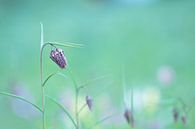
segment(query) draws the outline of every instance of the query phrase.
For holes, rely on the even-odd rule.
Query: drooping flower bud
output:
[[[90,111],[92,110],[93,102],[93,100],[91,96],[86,96],[86,103]]]
[[[67,62],[66,58],[62,49],[56,48],[56,49],[51,51],[50,53],[50,57],[52,60],[53,61],[61,68],[62,68],[62,69],[66,67],[67,63]]]
[[[132,112],[128,109],[126,109],[124,113],[124,116],[128,124],[130,124],[133,129],[134,127],[134,117]]]
[[[186,126],[187,119],[185,115],[182,115],[181,119],[184,126],[185,124]]]
[[[175,124],[178,120],[179,116],[179,112],[177,108],[173,108],[172,113],[173,113],[173,117]]]

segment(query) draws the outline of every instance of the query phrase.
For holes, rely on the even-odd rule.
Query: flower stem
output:
[[[41,22],[41,43],[40,58],[40,74],[41,88],[42,102],[42,125],[43,123],[42,128],[45,129],[45,97],[43,83],[43,58],[42,60],[43,56],[43,50],[46,45],[43,43],[43,26]]]
[[[77,83],[73,76],[72,72],[68,69],[66,70],[68,71],[70,76],[75,88],[75,112],[76,126],[77,124],[76,129],[79,129],[79,116],[78,103],[79,92],[79,88]]]
[[[41,86],[42,102],[42,117],[43,125],[43,129],[45,129],[45,86],[44,88],[45,83],[49,80],[48,79],[54,75],[56,74],[54,74],[50,75],[44,82],[43,79],[43,51],[46,45],[47,47],[47,45],[54,46],[61,46],[66,47],[79,48],[83,46],[82,44],[67,43],[65,44],[60,43],[56,42],[48,42],[44,43],[43,25],[42,22],[41,24],[40,22],[41,26],[41,40],[40,45],[41,43],[40,56],[40,76]],[[78,91],[77,84],[74,80],[73,78],[71,79],[73,80],[75,87],[76,93],[76,97],[75,101],[76,105],[75,107],[76,117],[76,123],[77,127],[75,128],[79,129],[79,125],[78,110],[78,93],[79,95]]]
[[[131,89],[131,110],[133,114],[133,107],[134,109],[133,103],[134,105],[133,100],[134,102],[133,93],[133,86]]]
[[[43,125],[43,129],[45,129],[45,98],[44,87],[42,87],[42,117]]]
[[[77,88],[76,87],[76,92],[75,105],[75,112],[76,118],[77,128],[75,129],[79,129],[79,119],[78,106],[78,98],[79,92]]]

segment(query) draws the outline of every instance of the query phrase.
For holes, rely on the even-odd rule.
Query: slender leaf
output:
[[[56,75],[62,76],[62,77],[66,78],[66,76],[64,74],[60,73],[52,73],[54,74],[50,74],[45,80],[42,85],[42,86],[46,86],[45,85],[50,78]]]
[[[51,97],[47,95],[46,96],[46,97],[60,107],[68,117],[72,122],[74,125],[76,129],[77,126],[73,118],[70,114],[64,107],[63,105],[62,105],[54,99]]]
[[[107,116],[96,122],[92,127],[91,127],[87,129],[91,129],[101,124],[107,120],[109,120],[109,119],[114,117],[116,114],[108,116]]]
[[[87,105],[85,102],[82,107],[79,109],[78,113],[79,115],[82,111]]]
[[[79,48],[83,47],[85,45],[72,43],[67,42],[65,43],[51,42],[47,42],[43,45],[47,44],[59,46],[66,47]]]
[[[1,95],[3,95],[15,98],[23,101],[33,106],[41,112],[42,112],[42,109],[40,107],[26,99],[20,96],[9,93],[5,92],[0,92]]]
[[[109,74],[107,75],[103,75],[95,78],[87,82],[80,85],[79,88],[80,89],[84,88],[90,84],[94,82],[105,78],[111,75]]]

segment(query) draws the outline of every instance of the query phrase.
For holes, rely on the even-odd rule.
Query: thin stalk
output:
[[[124,94],[123,98],[124,96],[124,101],[123,101],[126,108],[128,104],[127,103],[127,99],[126,101],[127,96],[126,83],[125,73],[124,70],[124,66],[122,66],[121,71],[122,76],[121,74],[122,79],[121,77],[123,89],[123,96]]]
[[[42,102],[42,117],[43,125],[43,129],[45,129],[45,91],[44,86],[46,82],[47,82],[49,78],[53,76],[54,75],[52,75],[43,82],[43,52],[44,48],[48,45],[53,46],[55,46],[53,45],[66,47],[79,48],[83,46],[84,45],[79,44],[69,43],[64,44],[56,42],[48,42],[44,43],[43,34],[43,24],[41,23],[40,22],[41,26],[41,43],[40,58],[40,76],[41,86]],[[79,103],[77,102],[78,100],[78,93],[76,93],[77,95],[76,103]],[[78,107],[77,105],[76,108]],[[77,88],[76,89],[77,91]]]
[[[73,76],[72,72],[68,69],[67,70],[70,76],[71,81],[72,80],[75,90],[75,92],[77,92],[78,86],[77,82],[76,81]]]
[[[80,90],[76,89],[76,93],[75,104],[75,112],[76,118],[77,128],[75,129],[79,129],[79,119],[78,106],[78,99],[79,91]]]
[[[56,45],[57,46],[69,47],[78,48],[82,47],[84,45],[79,44],[69,43],[64,44],[55,42],[48,42],[44,43],[44,39],[43,28],[43,24],[41,23],[40,22],[41,26],[41,43],[40,58],[40,74],[41,86],[42,102],[42,115],[43,125],[43,129],[45,129],[45,91],[44,86],[46,82],[44,84],[43,79],[43,58],[42,60],[43,56],[43,52],[44,48],[48,45],[52,46]]]
[[[42,61],[43,55],[43,51],[44,47],[48,44],[44,44],[43,33],[43,25],[41,22],[41,43],[40,58],[40,74],[41,88],[42,102],[42,121],[43,125],[42,123],[42,128],[45,129],[45,98],[44,87],[42,86],[43,84],[43,59]]]
[[[75,111],[76,125],[77,123],[76,129],[79,129],[79,119],[78,106],[78,101],[79,93],[79,89],[78,85],[71,72],[68,68],[67,71],[68,71],[72,81],[73,81],[73,82],[75,89]]]
[[[83,46],[84,45],[79,44],[69,43],[64,44],[56,42],[48,42],[44,43],[43,25],[44,24],[40,23],[41,27],[41,43],[40,41],[41,46],[40,55],[40,76],[41,86],[42,102],[42,117],[43,125],[43,129],[45,129],[45,91],[44,86],[49,79],[54,75],[56,74],[54,74],[50,75],[43,83],[43,51],[45,47],[45,46],[49,45],[52,46],[56,46],[54,45],[59,46],[68,47],[79,48]],[[76,106],[76,113],[77,115],[78,108],[78,94],[77,85],[76,87],[76,100],[75,102],[77,103]],[[77,127],[79,127],[78,125],[77,123]]]
[[[45,129],[45,91],[44,93],[45,90],[43,86],[42,89],[42,115],[43,125],[43,129]]]
[[[44,87],[48,80],[52,77],[58,73],[54,73],[50,75],[49,75],[42,84],[42,87]]]
[[[131,89],[131,110],[133,114],[133,86]]]

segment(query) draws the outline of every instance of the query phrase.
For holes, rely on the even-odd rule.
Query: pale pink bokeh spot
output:
[[[175,78],[175,73],[174,69],[168,66],[164,66],[160,67],[157,73],[157,77],[160,83],[164,85],[168,86],[172,84]]]

